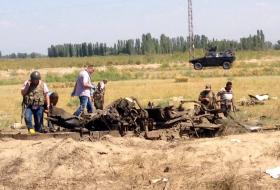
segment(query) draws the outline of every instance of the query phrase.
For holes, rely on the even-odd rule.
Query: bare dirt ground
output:
[[[269,168],[280,166],[280,132],[270,132],[268,133],[259,133],[230,136],[207,139],[180,139],[172,142],[160,141],[150,141],[139,138],[126,138],[106,136],[100,141],[94,142],[81,142],[68,138],[64,139],[26,140],[0,139],[0,189],[110,189],[114,190],[121,189],[234,189],[280,189],[279,180],[273,179],[263,172]]]

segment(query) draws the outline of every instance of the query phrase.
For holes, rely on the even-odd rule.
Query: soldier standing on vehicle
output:
[[[227,116],[228,118],[230,111],[231,113],[231,109],[235,110],[235,108],[233,96],[232,86],[232,82],[228,81],[226,84],[226,87],[222,88],[218,93],[217,96],[220,97],[220,106],[221,110],[226,118]]]
[[[75,111],[74,115],[78,116],[82,115],[81,114],[84,110],[86,107],[88,113],[92,113],[93,112],[93,108],[90,97],[91,97],[91,90],[96,87],[92,84],[90,75],[94,73],[94,69],[93,65],[90,65],[86,67],[86,69],[80,72],[78,77],[73,91],[71,95],[72,96],[78,96],[80,101],[80,105],[78,109]]]
[[[33,134],[36,132],[42,132],[43,121],[44,103],[46,100],[46,109],[49,109],[50,105],[49,96],[47,95],[48,93],[48,89],[46,84],[42,81],[41,80],[41,76],[39,72],[37,71],[33,71],[30,76],[30,80],[25,81],[23,86],[21,89],[21,93],[23,97],[23,102],[22,106],[24,107],[24,116],[26,124],[30,133]],[[32,124],[32,114],[34,118],[35,128],[35,130]]]
[[[212,91],[211,86],[212,85],[208,84],[204,87],[206,88],[202,91],[201,92],[199,96],[198,101],[206,107],[204,108],[206,108],[210,110],[216,109],[217,106],[216,105],[217,102],[215,93]]]
[[[93,93],[93,99],[95,108],[98,109],[103,110],[104,105],[105,89],[105,85],[107,84],[107,80],[101,80],[103,81],[99,82],[96,89]]]

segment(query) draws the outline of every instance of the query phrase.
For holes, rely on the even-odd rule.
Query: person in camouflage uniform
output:
[[[92,96],[95,108],[98,109],[103,110],[104,106],[104,101],[105,91],[105,87],[107,83],[107,80],[104,80],[100,82],[97,85],[97,87],[93,93],[93,96]]]
[[[39,72],[37,71],[33,71],[30,76],[30,80],[25,81],[24,85],[21,89],[21,93],[23,97],[23,102],[22,106],[24,107],[24,117],[28,130],[31,134],[34,134],[36,130],[36,132],[42,132],[43,121],[44,105],[45,101],[46,103],[46,109],[48,110],[50,106],[50,104],[47,85],[42,81],[41,80],[41,76]],[[32,116],[33,114],[35,125],[35,131],[32,124]]]
[[[202,91],[201,92],[199,96],[198,101],[204,106],[205,106],[206,109],[212,110],[217,108],[217,101],[215,93],[211,90],[211,86],[212,85],[208,84],[204,87],[206,88]]]

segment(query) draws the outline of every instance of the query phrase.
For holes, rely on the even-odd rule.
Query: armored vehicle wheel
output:
[[[229,62],[224,62],[222,66],[223,66],[223,69],[230,69],[231,67],[231,63]]]
[[[201,63],[198,62],[194,64],[194,69],[197,70],[201,70],[203,67]]]

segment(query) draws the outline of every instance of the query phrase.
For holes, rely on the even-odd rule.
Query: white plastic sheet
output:
[[[277,168],[268,169],[267,168],[266,173],[270,175],[272,177],[276,179],[278,179],[280,176],[280,167],[275,167]]]

